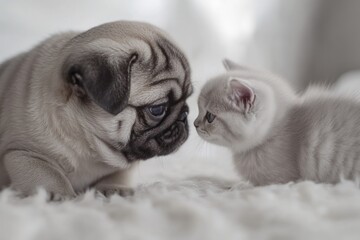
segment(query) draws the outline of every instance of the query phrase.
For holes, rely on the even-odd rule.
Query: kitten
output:
[[[255,185],[263,185],[279,183],[285,183],[298,180],[311,180],[316,182],[337,183],[341,178],[356,179],[360,174],[360,103],[353,98],[339,95],[325,89],[311,87],[303,94],[297,95],[286,82],[272,74],[239,66],[228,60],[223,60],[228,73],[212,79],[204,85],[198,100],[199,114],[194,123],[198,133],[203,139],[209,142],[227,147],[231,149],[236,168],[240,175]]]

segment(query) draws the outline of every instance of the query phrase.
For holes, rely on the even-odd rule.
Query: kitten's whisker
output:
[[[208,161],[209,158],[209,152],[208,148],[209,144],[206,142],[204,142],[205,148],[205,156]]]
[[[201,152],[203,147],[204,142],[203,140],[199,138],[197,141],[196,145],[195,143],[195,148],[193,148]],[[194,154],[193,153],[191,160],[192,161],[194,160],[196,155]]]

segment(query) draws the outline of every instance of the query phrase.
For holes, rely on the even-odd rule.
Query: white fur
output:
[[[263,185],[275,183],[284,183],[301,179],[333,183],[338,182],[341,177],[354,180],[360,176],[360,153],[359,149],[360,141],[360,103],[355,99],[335,94],[324,88],[316,87],[309,88],[304,94],[297,96],[293,93],[287,83],[264,72],[238,66],[236,69],[230,68],[227,73],[208,82],[203,88],[199,102],[200,113],[197,119],[198,132],[205,140],[226,146],[232,150],[235,166],[241,176],[257,185]],[[232,78],[245,79],[247,84],[252,87],[257,97],[250,116],[221,101],[221,96],[225,94],[221,90],[229,77]],[[207,123],[204,116],[207,110],[217,115],[213,123]],[[211,139],[222,139],[218,135],[225,136],[229,141],[214,141]],[[215,110],[214,105],[218,105]]]

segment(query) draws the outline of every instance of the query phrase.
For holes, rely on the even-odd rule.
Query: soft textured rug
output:
[[[139,169],[137,178],[140,179],[134,196],[125,198],[113,195],[109,200],[90,192],[74,200],[61,203],[46,203],[46,193],[41,191],[35,196],[25,199],[18,199],[9,189],[0,193],[0,239],[32,239],[36,240],[47,239],[95,239],[145,239],[149,240],[174,239],[228,240],[251,239],[360,239],[360,191],[356,183],[344,182],[334,186],[305,182],[254,188],[248,184],[235,179],[229,163],[224,160],[210,158],[210,160],[198,159],[169,160],[155,159]]]

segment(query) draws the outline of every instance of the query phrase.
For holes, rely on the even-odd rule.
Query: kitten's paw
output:
[[[105,197],[109,197],[115,194],[124,197],[133,196],[135,192],[133,188],[129,187],[113,185],[109,185],[105,186],[100,187],[102,188],[97,188],[97,192],[98,191],[104,195]]]

